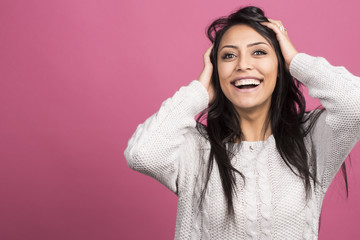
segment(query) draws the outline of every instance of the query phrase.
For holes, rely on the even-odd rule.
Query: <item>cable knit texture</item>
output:
[[[235,157],[231,159],[233,166],[246,176],[246,185],[238,174],[236,175],[237,191],[234,200],[235,221],[230,220],[226,214],[227,206],[217,165],[215,161],[202,207],[199,209],[200,192],[204,185],[211,144],[196,131],[196,122],[194,117],[208,106],[209,97],[205,88],[197,79],[182,87],[170,98],[163,102],[158,112],[139,125],[130,140],[124,154],[130,168],[155,178],[178,196],[178,205],[176,221],[175,239],[294,239],[317,239],[319,219],[323,198],[329,186],[345,159],[359,139],[360,133],[360,79],[350,73],[343,67],[334,67],[323,57],[315,57],[299,52],[290,63],[290,74],[307,87],[311,96],[319,99],[326,110],[321,114],[312,131],[312,138],[305,139],[308,152],[315,154],[317,161],[316,167],[320,184],[315,189],[311,181],[312,191],[310,201],[306,202],[303,181],[292,172],[282,159],[276,147],[273,135],[264,141],[250,142],[244,141],[238,144]]]

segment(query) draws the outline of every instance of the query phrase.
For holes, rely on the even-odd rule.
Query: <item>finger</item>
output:
[[[204,60],[204,62],[206,65],[212,62],[210,60],[210,55],[213,48],[213,43],[206,51],[203,56]]]
[[[203,56],[205,57],[209,56],[213,48],[213,45],[211,45],[205,52]]]
[[[270,22],[275,24],[279,27],[280,31],[284,32],[282,31],[286,31],[286,28],[285,30],[284,26],[280,20],[276,20],[269,18],[268,17],[269,22]]]
[[[268,19],[269,21],[275,24],[280,27],[281,26],[283,25],[281,21],[280,20]]]
[[[286,32],[286,30],[284,26],[280,20],[276,20],[270,19],[270,21],[278,26],[281,32]]]
[[[268,27],[274,31],[277,35],[283,34],[287,35],[287,31],[285,29],[282,24],[280,24],[276,23],[273,19],[272,22],[261,22],[261,24],[266,26],[267,27]],[[283,31],[281,30],[283,27]]]
[[[205,53],[205,55],[210,55],[211,52],[213,48],[213,43],[207,50]]]
[[[286,30],[284,26],[280,20],[274,20],[274,22],[279,28],[281,32],[286,32]]]
[[[269,28],[273,30],[276,34],[280,34],[280,30],[278,26],[278,25],[273,22],[261,22],[262,25],[264,25]]]

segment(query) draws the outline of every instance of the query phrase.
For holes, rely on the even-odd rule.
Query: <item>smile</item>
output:
[[[245,93],[250,92],[256,91],[257,90],[262,86],[263,80],[260,80],[260,83],[252,83],[244,85],[235,86],[235,83],[231,83],[231,84],[237,92]]]

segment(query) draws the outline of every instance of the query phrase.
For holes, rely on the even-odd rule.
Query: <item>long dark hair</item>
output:
[[[271,104],[269,112],[264,125],[264,136],[267,129],[271,127],[272,133],[276,143],[276,147],[283,160],[293,173],[303,179],[307,201],[311,190],[311,185],[310,181],[312,180],[314,185],[319,184],[317,177],[316,167],[311,170],[311,165],[316,166],[316,158],[311,153],[311,158],[309,162],[304,139],[310,132],[316,121],[325,109],[321,105],[313,111],[305,111],[306,106],[304,97],[300,89],[303,85],[297,80],[292,77],[286,68],[284,59],[275,33],[270,29],[260,24],[260,22],[269,21],[264,15],[264,12],[258,7],[249,6],[242,8],[226,17],[222,17],[213,21],[207,30],[208,37],[214,45],[210,56],[213,67],[212,83],[215,91],[213,100],[209,104],[208,108],[201,112],[197,120],[196,128],[210,143],[211,147],[205,184],[202,190],[200,205],[202,203],[212,170],[215,158],[218,167],[223,189],[227,200],[227,212],[230,216],[234,217],[233,196],[236,191],[235,173],[240,174],[245,184],[245,176],[231,165],[231,160],[234,156],[234,139],[244,140],[239,120],[239,116],[233,105],[225,96],[220,87],[217,63],[217,54],[220,42],[225,32],[231,27],[238,24],[245,24],[251,27],[261,35],[266,38],[275,50],[278,62],[278,77],[274,91],[271,98]],[[348,197],[348,187],[345,161],[342,165],[342,169],[346,185],[346,192]],[[207,113],[207,126],[201,123]],[[292,167],[297,168],[299,175],[294,171]]]

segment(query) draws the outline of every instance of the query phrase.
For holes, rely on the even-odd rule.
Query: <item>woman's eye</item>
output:
[[[253,54],[256,55],[266,55],[267,53],[265,51],[261,50],[256,50],[256,52],[255,50]]]
[[[230,59],[235,57],[235,55],[233,54],[224,54],[222,58],[225,59]]]

